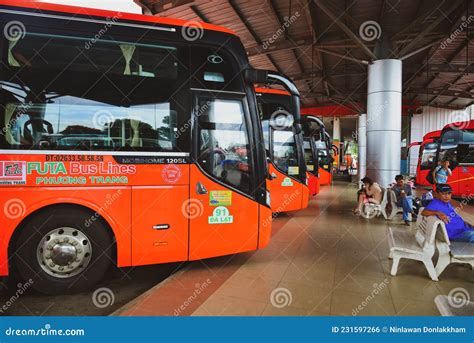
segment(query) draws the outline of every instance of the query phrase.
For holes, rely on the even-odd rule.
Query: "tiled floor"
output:
[[[397,277],[390,276],[386,232],[388,226],[401,226],[401,215],[390,223],[380,218],[368,220],[353,216],[351,212],[355,199],[355,186],[345,183],[336,183],[332,186],[322,187],[321,192],[310,204],[307,209],[276,219],[276,224],[282,226],[274,235],[268,247],[263,250],[252,253],[236,255],[230,259],[222,258],[191,264],[190,268],[175,276],[169,285],[171,293],[165,291],[166,285],[151,291],[147,299],[153,299],[151,308],[136,302],[120,315],[164,314],[156,309],[160,298],[166,303],[166,296],[172,296],[175,282],[179,284],[193,273],[201,280],[209,274],[212,287],[196,297],[180,314],[197,316],[214,315],[287,315],[294,316],[317,315],[439,315],[433,300],[437,294],[448,294],[450,290],[459,287],[466,289],[474,300],[474,271],[462,266],[451,265],[443,274],[439,282],[432,282],[421,263],[402,259]],[[196,282],[190,281],[192,285],[174,293],[176,297],[187,298],[196,286]],[[465,206],[466,216],[473,218],[474,210],[470,206]],[[173,310],[166,313],[172,315]]]

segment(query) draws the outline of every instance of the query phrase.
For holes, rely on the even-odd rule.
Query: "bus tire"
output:
[[[110,267],[114,258],[114,242],[106,225],[91,212],[85,209],[66,206],[61,206],[48,211],[42,211],[26,222],[22,228],[14,247],[14,265],[21,278],[26,282],[30,282],[32,287],[41,293],[50,294],[73,293],[85,290],[98,283]]]

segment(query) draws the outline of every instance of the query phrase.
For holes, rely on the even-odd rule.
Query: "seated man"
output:
[[[403,219],[406,225],[410,225],[410,214],[413,214],[413,205],[412,190],[410,186],[406,184],[402,175],[397,175],[395,178],[396,184],[391,188],[395,193],[397,200],[396,205],[403,208]]]
[[[437,184],[435,192],[435,197],[423,211],[421,214],[424,216],[436,216],[446,224],[446,229],[450,240],[453,241],[469,242],[474,243],[474,228],[463,220],[451,203],[451,199],[452,189],[450,185],[446,184]]]

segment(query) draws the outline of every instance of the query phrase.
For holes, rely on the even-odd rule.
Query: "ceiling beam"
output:
[[[311,20],[310,25],[314,38],[313,44],[311,48],[312,58],[314,59],[315,53],[320,63],[319,66],[321,74],[321,79],[323,82],[324,89],[326,90],[326,96],[330,97],[331,93],[328,86],[326,77],[325,72],[326,71],[324,59],[320,51],[314,49],[315,44],[319,43],[320,35],[319,37],[318,22],[316,16],[316,6],[312,0],[307,0],[307,6],[305,6],[305,10],[309,12],[309,16]],[[311,68],[313,70],[313,64]],[[312,65],[314,62],[312,60]],[[313,79],[312,82],[313,85]]]
[[[392,40],[397,40],[402,36],[408,34],[413,30],[415,30],[420,27],[421,27],[422,23],[427,22],[430,17],[432,17],[435,12],[439,11],[441,6],[442,6],[443,2],[439,2],[435,9],[431,7],[428,11],[422,12],[424,3],[424,0],[420,1],[416,10],[413,18],[411,18],[410,24],[406,26],[391,37]]]
[[[273,52],[277,52],[291,50],[295,48],[304,47],[310,46],[312,42],[312,37],[304,37],[306,38],[295,40],[282,40],[275,42],[270,45],[265,49],[262,45],[258,45],[247,48],[248,56],[251,57],[259,55],[265,55],[269,54]]]
[[[439,25],[455,10],[465,3],[465,0],[454,0],[448,9],[442,11],[442,14],[438,14],[434,20],[430,24],[426,25],[422,31],[410,42],[402,48],[398,55],[403,56],[407,54],[420,42],[424,39],[426,34],[431,32],[433,30]]]
[[[461,44],[447,60],[448,65],[449,64],[453,62],[452,61],[456,59],[461,52],[474,40],[474,38],[469,39],[471,40],[465,42],[465,44]],[[437,79],[438,75],[435,75],[429,79],[427,83],[426,82],[423,88],[429,88],[430,85]],[[466,70],[470,70],[470,66],[468,66]]]
[[[202,21],[206,23],[210,23],[209,19],[202,13],[196,5],[191,5],[190,8],[198,18]]]
[[[460,75],[456,77],[454,81],[450,83],[447,83],[443,88],[441,92],[442,93],[447,90],[452,86],[454,85],[466,76],[466,74],[465,73],[461,73]],[[440,95],[436,95],[431,99],[429,100],[428,104],[430,104],[434,102],[438,97]]]
[[[444,103],[443,105],[449,105],[458,99],[456,98],[452,98],[452,99]]]
[[[443,90],[441,91],[437,89],[413,89],[407,93],[409,94],[432,95],[444,96],[449,97],[455,97],[459,99],[468,100],[474,100],[474,94],[468,94],[467,92],[463,92],[450,90]],[[341,94],[351,94],[355,96],[360,95],[366,95],[366,90],[355,89],[340,89],[337,91]],[[316,92],[314,95],[321,96],[325,94]],[[304,93],[306,96],[310,93]]]
[[[228,2],[230,6],[233,10],[236,15],[239,19],[242,22],[257,44],[258,45],[262,46],[263,43],[247,19],[247,16],[245,16],[236,3],[235,0],[228,0]],[[275,68],[277,71],[281,72],[280,68],[278,66],[274,60],[271,55],[268,54],[267,57],[268,59]]]
[[[376,59],[376,55],[362,42],[358,36],[353,33],[351,29],[344,24],[340,19],[341,16],[337,16],[333,14],[331,10],[324,4],[322,0],[313,0],[316,5],[351,39],[372,59]]]
[[[403,85],[403,89],[409,89],[411,85],[416,79],[421,72],[425,71],[424,68],[420,68],[418,71],[413,74],[407,82]],[[443,38],[447,37],[459,26],[459,22],[463,20],[463,11],[454,22],[447,34],[446,32]],[[425,60],[424,65],[429,65],[432,56],[438,51],[439,47],[434,46],[434,49],[430,48],[428,51],[427,57]],[[447,61],[447,64],[450,64],[457,56],[463,49],[462,45],[461,47],[456,50]],[[431,78],[424,88],[428,87],[437,77],[437,74]],[[472,0],[467,1],[472,2]]]
[[[305,70],[298,74],[288,74],[287,76],[296,81],[310,80],[316,78],[329,77],[333,78],[342,77],[367,77],[367,68],[359,64],[359,68],[354,68],[358,65],[354,65],[353,70],[348,73],[345,67],[327,68],[324,71],[320,70],[310,71],[312,70]],[[465,74],[474,73],[474,64],[471,64],[467,69],[465,66],[459,65],[439,64],[441,65],[429,65],[428,68],[430,73],[442,73],[445,75],[458,75],[461,73]],[[409,64],[403,68],[404,72],[411,73],[421,69],[425,65],[421,64]]]
[[[361,60],[345,55],[332,51],[326,49],[315,47],[316,50],[328,54],[339,57],[343,59],[349,60],[357,63],[366,65],[370,64],[370,62],[366,60]]]

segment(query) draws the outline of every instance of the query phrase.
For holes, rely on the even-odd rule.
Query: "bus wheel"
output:
[[[84,209],[58,208],[51,212],[44,211],[33,218],[23,228],[16,242],[14,254],[15,267],[25,282],[32,282],[31,286],[42,293],[51,294],[79,292],[88,288],[99,282],[113,261],[113,241],[108,232],[100,220],[91,220],[91,218],[97,219]]]

